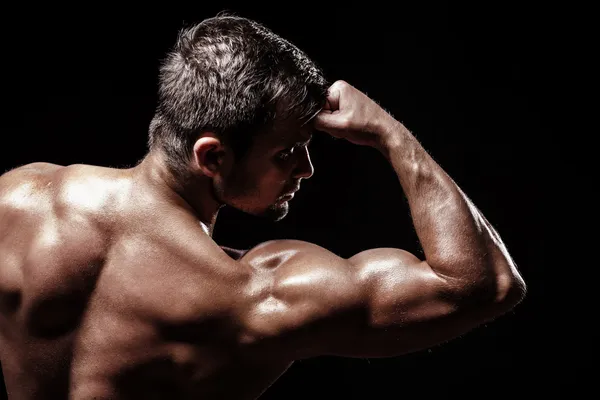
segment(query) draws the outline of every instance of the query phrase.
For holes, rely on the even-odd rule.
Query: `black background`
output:
[[[586,12],[530,3],[490,3],[458,6],[447,3],[306,3],[241,6],[223,2],[211,5],[170,2],[155,6],[101,5],[19,9],[5,15],[3,96],[5,113],[0,144],[0,169],[5,170],[37,160],[61,164],[82,163],[118,167],[131,166],[145,155],[147,128],[155,106],[158,65],[184,22],[195,22],[226,9],[260,21],[304,50],[322,67],[330,80],[343,79],[367,93],[406,125],[445,170],[451,175],[499,231],[529,286],[528,296],[514,311],[455,340],[418,353],[392,359],[348,359],[324,357],[297,363],[262,396],[267,399],[300,398],[412,398],[447,395],[495,397],[504,394],[577,398],[588,366],[569,361],[573,344],[559,326],[548,323],[550,291],[547,277],[556,272],[545,237],[549,225],[547,211],[550,176],[549,140],[555,133],[567,99],[561,94],[571,87],[566,69],[574,52],[573,36],[566,36],[564,26]],[[316,172],[293,201],[288,218],[274,225],[226,208],[220,214],[214,237],[219,244],[247,248],[272,238],[294,238],[314,242],[344,257],[372,247],[398,247],[421,254],[401,189],[389,164],[375,151],[321,135],[312,142],[312,158]]]

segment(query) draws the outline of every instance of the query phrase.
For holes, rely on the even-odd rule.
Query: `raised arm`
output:
[[[521,300],[525,292],[525,285],[498,234],[475,206],[456,184],[428,154],[409,131],[365,95],[345,82],[336,82],[331,88],[326,108],[317,118],[315,124],[318,129],[356,144],[372,146],[380,150],[394,168],[408,201],[414,225],[425,254],[425,261],[399,249],[374,249],[363,252],[347,260],[340,259],[323,249],[312,247],[266,278],[271,288],[265,298],[257,297],[255,304],[262,312],[249,313],[248,326],[249,337],[277,337],[296,352],[295,357],[329,354],[368,356],[392,356],[428,347],[455,337],[511,309]]]

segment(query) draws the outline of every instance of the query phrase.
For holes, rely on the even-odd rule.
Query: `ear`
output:
[[[229,150],[223,145],[221,141],[212,134],[208,134],[203,136],[196,141],[193,147],[193,162],[195,169],[196,169],[206,176],[213,177],[223,168]]]

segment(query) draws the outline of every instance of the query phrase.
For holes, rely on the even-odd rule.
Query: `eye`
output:
[[[278,153],[277,157],[281,160],[283,161],[287,161],[293,154],[293,149],[294,151],[293,147],[292,149],[285,150]]]

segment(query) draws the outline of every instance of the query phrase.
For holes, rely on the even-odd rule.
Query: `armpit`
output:
[[[224,246],[220,246],[221,249],[229,256],[235,260],[238,260],[245,255],[248,251],[249,250],[243,250],[235,249],[228,247]]]

